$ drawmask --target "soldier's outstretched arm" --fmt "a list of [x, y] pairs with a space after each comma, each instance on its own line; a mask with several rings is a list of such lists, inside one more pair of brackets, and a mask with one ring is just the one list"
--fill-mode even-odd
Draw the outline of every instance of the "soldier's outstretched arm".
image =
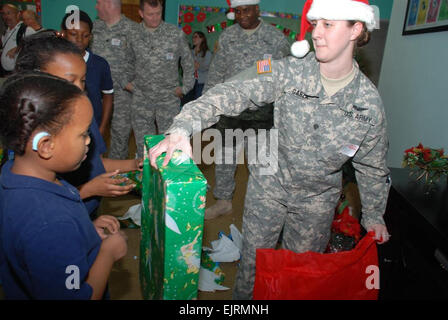
[[227, 82], [219, 84], [212, 88], [199, 98], [183, 106], [182, 111], [173, 119], [173, 123], [165, 134], [167, 136], [164, 140], [154, 147], [150, 149], [149, 154], [152, 166], [156, 167], [156, 160], [158, 156], [164, 152], [167, 152], [163, 165], [167, 164], [175, 150], [181, 150], [191, 157], [190, 136], [197, 132], [209, 127], [216, 123], [221, 115], [232, 116], [237, 116], [254, 103], [260, 105], [273, 102], [277, 93], [283, 90], [278, 84], [278, 72], [282, 72], [280, 66], [277, 68], [272, 68], [271, 72], [259, 74], [256, 66], [244, 71]]

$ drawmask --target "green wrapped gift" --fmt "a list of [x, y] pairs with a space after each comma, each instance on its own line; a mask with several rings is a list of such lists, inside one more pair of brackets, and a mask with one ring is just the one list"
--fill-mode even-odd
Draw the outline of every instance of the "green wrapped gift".
[[115, 179], [128, 178], [128, 182], [124, 182], [119, 184], [119, 185], [124, 186], [130, 184], [135, 184], [135, 188], [133, 190], [137, 192], [137, 193], [141, 193], [142, 191], [142, 172], [138, 170], [133, 170], [135, 171], [131, 171], [117, 174], [111, 177]]
[[202, 246], [203, 227], [206, 196], [207, 182], [202, 173], [190, 158], [185, 159], [181, 151], [176, 151], [166, 167], [162, 167], [164, 155], [159, 156], [157, 160], [158, 169], [152, 168], [147, 155], [149, 149], [165, 138], [162, 134], [154, 136], [145, 136], [142, 190], [142, 199], [140, 279], [144, 299], [189, 300], [197, 297]]

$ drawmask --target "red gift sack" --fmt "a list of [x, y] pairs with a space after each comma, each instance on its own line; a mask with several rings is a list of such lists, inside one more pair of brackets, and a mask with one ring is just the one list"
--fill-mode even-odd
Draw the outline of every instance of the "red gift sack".
[[256, 273], [253, 298], [257, 300], [377, 300], [379, 290], [379, 275], [377, 249], [373, 233], [368, 233], [356, 246], [353, 250], [326, 254], [314, 252], [296, 253], [292, 251], [283, 249], [278, 250], [272, 249], [257, 249], [256, 256]]

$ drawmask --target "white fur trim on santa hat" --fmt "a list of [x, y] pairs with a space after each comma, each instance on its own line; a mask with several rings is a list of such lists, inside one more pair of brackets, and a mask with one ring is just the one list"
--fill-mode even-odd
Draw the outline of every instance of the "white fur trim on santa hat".
[[231, 0], [231, 8], [235, 8], [239, 6], [252, 5], [256, 5], [260, 3], [260, 0]]
[[303, 40], [301, 41], [297, 41], [293, 43], [291, 47], [291, 51], [292, 55], [299, 58], [303, 57], [308, 53], [310, 49], [310, 45], [308, 41], [307, 40]]
[[332, 20], [352, 20], [365, 22], [368, 30], [371, 31], [375, 28], [376, 24], [374, 9], [371, 6], [359, 1], [353, 0], [314, 0], [310, 9], [307, 15], [308, 21], [321, 19]]

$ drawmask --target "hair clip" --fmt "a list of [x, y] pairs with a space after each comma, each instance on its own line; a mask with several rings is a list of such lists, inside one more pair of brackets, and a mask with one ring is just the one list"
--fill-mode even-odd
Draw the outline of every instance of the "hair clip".
[[38, 144], [41, 139], [46, 136], [50, 136], [51, 135], [47, 132], [42, 131], [44, 132], [40, 132], [35, 135], [32, 142], [32, 149], [35, 151], [39, 150], [38, 149]]

